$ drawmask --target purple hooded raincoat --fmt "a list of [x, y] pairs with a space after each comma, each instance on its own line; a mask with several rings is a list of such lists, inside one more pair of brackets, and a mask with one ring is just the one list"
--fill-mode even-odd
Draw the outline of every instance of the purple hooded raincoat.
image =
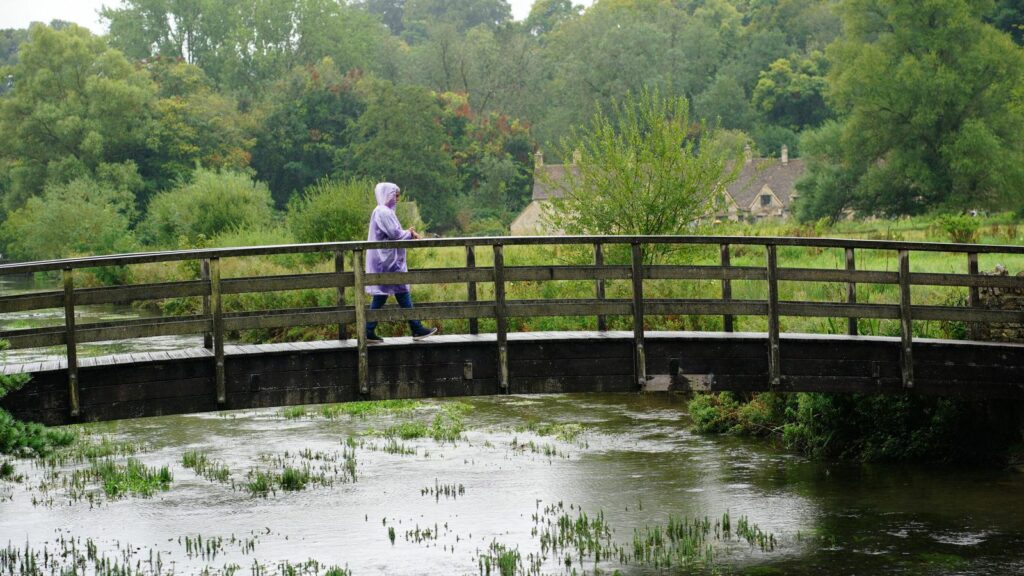
[[[412, 238], [411, 231], [402, 228], [394, 210], [397, 202], [399, 187], [393, 183], [383, 182], [376, 185], [375, 192], [377, 206], [371, 214], [367, 241], [407, 240]], [[369, 273], [407, 272], [406, 253], [405, 248], [367, 249], [365, 271]], [[408, 284], [367, 286], [366, 293], [373, 295], [389, 295], [409, 292]]]

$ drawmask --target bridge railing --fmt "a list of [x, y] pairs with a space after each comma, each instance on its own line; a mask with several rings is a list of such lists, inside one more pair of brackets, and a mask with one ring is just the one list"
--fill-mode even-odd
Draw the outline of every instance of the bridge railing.
[[[224, 335], [235, 331], [336, 324], [338, 339], [347, 339], [346, 325], [355, 324], [359, 359], [359, 383], [365, 393], [370, 378], [364, 324], [367, 320], [467, 319], [470, 334], [479, 333], [478, 319], [494, 320], [500, 384], [508, 387], [508, 318], [556, 316], [596, 316], [598, 330], [608, 329], [607, 316], [631, 316], [634, 348], [634, 371], [639, 386], [645, 382], [644, 317], [665, 315], [722, 316], [723, 331], [732, 332], [738, 315], [766, 317], [769, 384], [780, 385], [780, 317], [847, 318], [847, 334], [858, 335], [858, 317], [899, 321], [902, 378], [905, 388], [913, 388], [913, 320], [961, 321], [973, 328], [983, 324], [1024, 324], [1024, 311], [980, 308], [980, 288], [1024, 289], [1024, 277], [979, 274], [979, 254], [1021, 257], [1024, 247], [841, 239], [709, 236], [562, 236], [430, 239], [396, 242], [349, 242], [155, 252], [0, 265], [0, 276], [41, 272], [60, 272], [64, 289], [0, 297], [0, 314], [57, 308], [65, 310], [63, 326], [0, 330], [0, 336], [14, 348], [65, 346], [72, 415], [78, 413], [78, 344], [168, 335], [204, 334], [204, 345], [213, 351], [219, 401], [224, 402]], [[93, 288], [76, 286], [76, 272], [89, 268], [177, 262], [198, 262], [199, 278], [179, 281]], [[183, 297], [202, 298], [201, 313], [182, 316], [76, 324], [75, 307]], [[365, 274], [365, 250], [388, 247], [465, 249], [464, 267], [420, 269], [404, 273]], [[466, 284], [464, 301], [418, 302], [415, 309], [386, 308], [366, 310], [365, 285], [394, 284]], [[334, 271], [232, 278], [221, 277], [224, 259], [275, 256], [287, 254], [323, 254], [334, 260]], [[303, 289], [334, 289], [337, 295], [334, 306], [224, 312], [225, 295]], [[506, 297], [508, 282], [561, 280], [594, 282], [593, 298], [514, 300]], [[569, 265], [559, 262], [540, 265], [506, 266], [505, 247], [574, 246], [593, 250], [592, 264]], [[711, 281], [720, 284], [719, 296], [711, 298], [644, 298], [644, 280]], [[643, 255], [655, 246], [716, 246], [719, 256], [717, 264], [650, 264]], [[845, 268], [803, 268], [778, 266], [780, 248], [842, 249]], [[845, 302], [779, 300], [779, 282], [845, 283]], [[939, 286], [967, 288], [967, 302], [963, 307], [913, 304], [912, 286]], [[935, 252], [961, 256], [965, 272], [911, 271], [912, 253]], [[856, 269], [857, 251], [894, 251], [898, 264], [895, 271]], [[858, 302], [857, 284], [893, 285], [899, 289], [897, 303]], [[733, 281], [764, 282], [763, 299], [733, 298]], [[732, 261], [737, 247], [764, 251], [761, 265], [735, 265]], [[606, 284], [611, 281], [629, 281], [630, 298], [607, 298]], [[605, 263], [609, 246], [629, 252], [623, 264]], [[493, 284], [493, 300], [479, 300], [478, 284]], [[476, 257], [480, 251], [490, 251], [490, 265], [477, 266]], [[349, 288], [353, 301], [345, 300]]]

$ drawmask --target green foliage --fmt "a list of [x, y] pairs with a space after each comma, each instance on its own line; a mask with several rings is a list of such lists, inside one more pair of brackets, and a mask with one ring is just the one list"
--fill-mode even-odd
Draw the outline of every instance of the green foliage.
[[271, 194], [263, 183], [253, 181], [248, 175], [232, 172], [215, 172], [203, 169], [197, 169], [191, 182], [155, 196], [150, 203], [146, 218], [139, 227], [140, 235], [147, 244], [167, 247], [176, 246], [183, 242], [194, 243], [201, 237], [209, 238], [228, 231], [242, 229], [255, 229], [269, 226], [273, 215]]
[[39, 194], [46, 184], [60, 184], [84, 177], [98, 177], [101, 166], [125, 162], [144, 150], [152, 119], [150, 107], [156, 92], [146, 72], [131, 65], [122, 54], [108, 47], [103, 39], [78, 26], [71, 25], [59, 31], [38, 24], [31, 27], [28, 40], [21, 44], [17, 64], [9, 70], [14, 83], [8, 95], [0, 100], [0, 168], [7, 183], [4, 203], [8, 210], [22, 206], [29, 197]]
[[332, 174], [350, 141], [352, 125], [363, 112], [365, 104], [353, 90], [357, 76], [344, 74], [331, 59], [327, 58], [309, 67], [297, 67], [276, 83], [273, 91], [261, 105], [260, 113], [263, 117], [255, 132], [256, 142], [252, 150], [252, 165], [260, 179], [267, 182], [279, 207], [284, 207], [293, 194]]
[[0, 408], [0, 454], [11, 454], [23, 457], [36, 457], [45, 456], [53, 452], [54, 448], [71, 445], [75, 438], [74, 433], [64, 429], [48, 428], [38, 423], [24, 422], [15, 419], [6, 411]]
[[369, 216], [377, 204], [373, 195], [374, 183], [367, 180], [323, 180], [309, 187], [300, 196], [294, 196], [288, 205], [287, 223], [296, 241], [305, 243], [362, 240], [366, 238]]
[[[851, 184], [836, 190], [809, 179], [804, 185], [804, 196], [840, 196], [830, 201], [811, 200], [810, 204], [848, 206], [869, 214], [915, 214], [940, 206], [959, 209], [1024, 205], [1019, 193], [1024, 187], [1024, 144], [1018, 136], [1024, 127], [1024, 111], [1019, 100], [1024, 79], [1024, 51], [1008, 37], [980, 20], [985, 3], [968, 0], [931, 1], [925, 0], [854, 0], [844, 3], [844, 36], [829, 48], [829, 97], [842, 118], [840, 129], [830, 129], [822, 135], [834, 141], [826, 146], [838, 153], [826, 160], [812, 156], [809, 161], [835, 163]], [[811, 218], [830, 214], [804, 211]]]
[[994, 405], [946, 398], [929, 398], [912, 395], [833, 395], [813, 393], [782, 394], [766, 393], [755, 395], [744, 403], [728, 392], [715, 395], [697, 395], [690, 401], [689, 410], [697, 431], [705, 433], [726, 433], [772, 437], [790, 448], [814, 457], [877, 461], [934, 461], [981, 462], [997, 460], [1005, 451], [1011, 436], [999, 428], [1000, 420], [990, 415]]
[[452, 192], [460, 188], [455, 166], [450, 156], [445, 153], [445, 135], [441, 127], [442, 112], [439, 100], [428, 91], [419, 87], [394, 85], [390, 82], [364, 80], [358, 88], [365, 94], [367, 107], [354, 126], [353, 138], [344, 167], [357, 174], [375, 181], [389, 181], [397, 183], [409, 198], [417, 202], [427, 223], [442, 229], [450, 228], [453, 224]]
[[770, 65], [769, 69], [761, 72], [752, 96], [752, 105], [770, 123], [796, 130], [820, 125], [829, 115], [825, 100], [827, 62], [822, 52], [812, 52], [808, 57], [799, 59], [784, 58], [777, 60]]
[[947, 214], [939, 216], [937, 223], [949, 236], [949, 238], [952, 242], [963, 243], [977, 243], [979, 239], [979, 235], [980, 223], [978, 218], [966, 214], [958, 215]]
[[594, 117], [590, 127], [577, 133], [561, 146], [567, 155], [579, 151], [579, 160], [573, 170], [567, 170], [563, 180], [549, 183], [562, 190], [562, 198], [553, 201], [544, 216], [556, 227], [574, 234], [626, 234], [645, 235], [686, 233], [699, 219], [715, 214], [721, 200], [720, 188], [735, 179], [740, 162], [734, 162], [732, 171], [726, 169], [730, 158], [715, 147], [698, 144], [714, 140], [714, 131], [701, 125], [694, 134], [689, 118], [687, 101], [681, 98], [663, 98], [656, 92], [645, 92], [638, 96], [628, 95], [610, 118], [599, 111]]
[[173, 478], [167, 465], [158, 469], [148, 467], [135, 458], [129, 458], [123, 465], [109, 459], [96, 460], [92, 462], [88, 471], [88, 475], [100, 482], [106, 495], [111, 498], [118, 498], [130, 494], [148, 497], [153, 495], [157, 490], [168, 491]]
[[42, 196], [32, 197], [20, 208], [12, 212], [0, 227], [0, 239], [10, 257], [23, 260], [55, 259], [77, 255], [90, 255], [129, 252], [135, 248], [134, 236], [129, 230], [129, 218], [134, 210], [134, 199], [130, 191], [113, 189], [88, 177], [83, 177], [66, 184], [48, 184]]

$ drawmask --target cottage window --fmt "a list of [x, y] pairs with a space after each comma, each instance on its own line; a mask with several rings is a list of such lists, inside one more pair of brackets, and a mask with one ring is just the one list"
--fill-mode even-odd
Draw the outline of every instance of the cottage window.
[[760, 196], [761, 206], [763, 207], [770, 206], [771, 204], [771, 196], [767, 194], [765, 194]]

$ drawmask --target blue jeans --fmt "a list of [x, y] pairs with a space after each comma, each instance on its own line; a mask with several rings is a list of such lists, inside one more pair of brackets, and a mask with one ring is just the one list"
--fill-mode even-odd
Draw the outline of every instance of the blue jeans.
[[[396, 300], [401, 308], [413, 308], [413, 306], [410, 292], [393, 294]], [[411, 331], [414, 336], [426, 333], [428, 331], [419, 320], [409, 320], [408, 323]], [[388, 299], [388, 295], [374, 295], [370, 305], [370, 310], [376, 310], [382, 308]], [[366, 330], [368, 335], [374, 335], [378, 322], [369, 320], [366, 324]]]

